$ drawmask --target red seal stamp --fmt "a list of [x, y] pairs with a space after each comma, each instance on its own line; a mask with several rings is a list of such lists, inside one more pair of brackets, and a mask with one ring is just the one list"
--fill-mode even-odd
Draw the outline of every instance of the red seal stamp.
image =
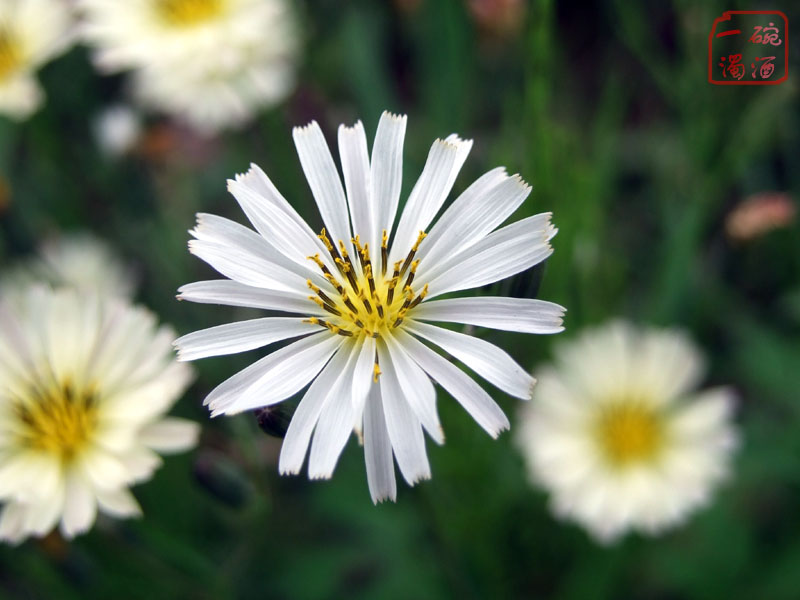
[[777, 85], [788, 79], [788, 19], [784, 13], [779, 11], [727, 11], [714, 21], [709, 35], [708, 48], [708, 78], [710, 83], [718, 85]]

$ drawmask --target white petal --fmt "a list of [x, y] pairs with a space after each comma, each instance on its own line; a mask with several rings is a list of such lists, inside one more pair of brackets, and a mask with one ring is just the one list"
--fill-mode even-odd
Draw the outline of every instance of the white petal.
[[431, 273], [417, 276], [419, 281], [428, 280], [430, 287], [429, 298], [450, 292], [482, 286], [505, 278], [538, 264], [553, 253], [549, 241], [555, 233], [555, 229], [549, 224], [549, 213], [526, 218], [493, 232], [466, 250], [434, 267]]
[[425, 166], [405, 205], [392, 245], [390, 263], [402, 259], [408, 252], [417, 238], [420, 231], [425, 231], [438, 212], [452, 188], [456, 177], [472, 146], [472, 140], [462, 140], [455, 136], [451, 136], [446, 140], [436, 140], [432, 146]]
[[189, 242], [189, 250], [223, 275], [243, 284], [278, 291], [298, 291], [306, 288], [306, 279], [295, 273], [245, 250], [221, 243], [195, 239]]
[[171, 417], [167, 417], [145, 427], [139, 434], [139, 442], [163, 454], [180, 452], [190, 449], [196, 445], [200, 432], [200, 424], [184, 419]]
[[387, 499], [394, 501], [396, 497], [396, 485], [391, 443], [387, 429], [382, 403], [379, 386], [372, 387], [364, 409], [364, 449], [368, 483], [373, 502], [377, 504]]
[[178, 360], [189, 361], [207, 357], [237, 353], [262, 347], [283, 340], [319, 331], [319, 327], [310, 323], [305, 319], [286, 317], [266, 317], [212, 327], [194, 332], [181, 337], [174, 342], [178, 350]]
[[384, 112], [380, 119], [373, 146], [371, 162], [371, 191], [370, 198], [376, 214], [375, 228], [368, 240], [372, 254], [376, 271], [380, 268], [377, 257], [381, 254], [376, 250], [380, 246], [382, 231], [385, 230], [391, 235], [399, 200], [402, 184], [403, 147], [407, 121], [407, 117]]
[[212, 416], [223, 414], [233, 414], [247, 410], [280, 402], [297, 392], [310, 382], [320, 371], [334, 352], [341, 346], [346, 338], [323, 331], [293, 343], [270, 354], [221, 384], [210, 393], [206, 400], [212, 411]]
[[[130, 479], [130, 475], [123, 461], [101, 448], [89, 448], [82, 456], [80, 462], [75, 465], [75, 473], [71, 479], [81, 479], [89, 483], [92, 489], [116, 489], [128, 483]], [[68, 482], [68, 486], [72, 484]]]
[[675, 411], [671, 424], [672, 431], [685, 443], [689, 443], [693, 441], [713, 442], [715, 437], [725, 437], [719, 435], [729, 428], [729, 420], [732, 413], [735, 397], [733, 391], [727, 388], [715, 388], [695, 394]]
[[149, 479], [155, 470], [159, 468], [163, 463], [163, 459], [155, 452], [143, 446], [138, 446], [124, 455], [122, 459], [133, 481], [143, 481]]
[[67, 538], [71, 538], [88, 530], [95, 520], [97, 505], [94, 493], [89, 483], [81, 476], [73, 473], [67, 478], [64, 510], [60, 529], [62, 534]]
[[343, 372], [349, 358], [349, 352], [340, 350], [330, 360], [308, 389], [299, 404], [291, 420], [282, 445], [279, 462], [279, 470], [281, 474], [297, 474], [301, 469], [313, 430], [317, 423], [330, 392]]
[[436, 409], [436, 394], [435, 389], [429, 378], [425, 373], [407, 354], [401, 345], [391, 336], [386, 336], [380, 339], [385, 343], [378, 343], [378, 352], [380, 367], [383, 372], [381, 376], [388, 379], [388, 384], [402, 390], [406, 400], [423, 426], [438, 444], [444, 444], [444, 435]]
[[268, 177], [257, 165], [252, 164], [248, 172], [228, 181], [228, 189], [235, 197], [253, 225], [266, 241], [292, 261], [305, 269], [309, 267], [308, 256], [319, 253], [325, 261], [327, 253], [322, 243], [304, 220], [277, 190]]
[[381, 376], [379, 380], [387, 429], [393, 450], [401, 472], [408, 484], [413, 486], [417, 481], [430, 478], [431, 474], [425, 447], [425, 442], [421, 424], [403, 395], [403, 390], [397, 387], [397, 382]]
[[214, 304], [243, 307], [320, 316], [326, 313], [315, 303], [308, 300], [308, 294], [296, 291], [288, 292], [271, 291], [242, 284], [236, 281], [224, 280], [209, 280], [186, 284], [179, 289], [178, 299], [205, 304]]
[[535, 380], [504, 351], [498, 347], [482, 339], [407, 319], [404, 324], [407, 330], [434, 343], [459, 360], [495, 386], [513, 396], [523, 399], [530, 399]]
[[335, 245], [340, 239], [352, 255], [351, 235], [346, 201], [340, 178], [326, 141], [320, 128], [316, 121], [312, 121], [308, 126], [293, 128], [293, 136], [302, 167], [328, 232], [328, 236]]
[[361, 243], [369, 242], [371, 233], [375, 230], [373, 205], [370, 201], [370, 167], [366, 135], [362, 124], [359, 120], [353, 127], [340, 126], [338, 134], [339, 149], [351, 219], [354, 235], [362, 236]]
[[105, 513], [117, 518], [138, 517], [142, 514], [141, 508], [135, 498], [127, 488], [123, 488], [116, 490], [97, 490], [97, 500], [100, 510]]
[[352, 399], [348, 397], [356, 364], [360, 353], [360, 346], [354, 343], [349, 352], [348, 361], [334, 385], [330, 390], [315, 430], [309, 460], [309, 478], [314, 479], [327, 479], [331, 477], [339, 457], [352, 432], [355, 419], [355, 410]]
[[452, 322], [523, 333], [550, 334], [563, 331], [563, 316], [566, 309], [554, 303], [534, 299], [501, 297], [474, 297], [437, 300], [421, 303], [413, 312], [413, 317], [418, 320]]
[[352, 398], [355, 414], [355, 419], [357, 423], [360, 421], [365, 402], [371, 388], [375, 386], [373, 382], [373, 370], [375, 361], [376, 345], [375, 339], [371, 337], [365, 337], [361, 347], [360, 354], [353, 373], [352, 382]]
[[481, 426], [495, 439], [501, 431], [507, 430], [510, 426], [508, 419], [496, 402], [469, 376], [447, 360], [405, 332], [400, 330], [397, 335], [404, 348], [417, 363], [422, 368], [454, 397], [475, 420]]
[[27, 514], [27, 509], [25, 505], [17, 502], [12, 502], [5, 505], [0, 516], [0, 540], [8, 542], [12, 544], [18, 544], [28, 535], [24, 527]]
[[443, 258], [452, 256], [472, 246], [508, 218], [522, 203], [530, 192], [530, 187], [517, 175], [509, 177], [503, 168], [497, 168], [479, 178], [462, 193], [437, 221], [420, 247], [417, 257], [425, 265], [435, 264]]

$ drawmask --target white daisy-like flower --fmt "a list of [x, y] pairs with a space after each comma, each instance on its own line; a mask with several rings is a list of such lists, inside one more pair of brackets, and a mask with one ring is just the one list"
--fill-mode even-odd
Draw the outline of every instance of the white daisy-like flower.
[[547, 212], [498, 228], [526, 199], [531, 189], [517, 176], [509, 176], [501, 167], [488, 172], [462, 193], [432, 226], [473, 143], [453, 135], [433, 143], [426, 164], [395, 226], [402, 181], [402, 153], [407, 117], [382, 114], [370, 158], [363, 124], [339, 128], [338, 139], [344, 177], [344, 188], [318, 123], [294, 129], [294, 139], [302, 166], [326, 228], [317, 236], [280, 193], [262, 170], [255, 166], [229, 183], [230, 190], [257, 231], [213, 215], [200, 214], [189, 249], [230, 280], [203, 281], [183, 286], [179, 297], [190, 301], [252, 307], [299, 315], [263, 318], [214, 327], [184, 336], [176, 342], [182, 361], [239, 352], [294, 338], [301, 338], [271, 353], [218, 386], [205, 398], [214, 415], [232, 414], [278, 403], [311, 384], [301, 399], [283, 442], [279, 467], [282, 473], [299, 473], [309, 448], [309, 477], [329, 478], [353, 429], [363, 438], [369, 487], [375, 502], [397, 496], [392, 455], [409, 485], [430, 477], [423, 430], [439, 444], [445, 439], [436, 410], [434, 380], [447, 390], [493, 438], [510, 425], [500, 407], [475, 381], [420, 339], [438, 346], [504, 392], [528, 400], [535, 380], [504, 351], [484, 340], [425, 322], [440, 321], [528, 333], [555, 333], [562, 330], [563, 307], [541, 300], [497, 297], [431, 299], [490, 284], [538, 264], [551, 254], [550, 240], [556, 233]]
[[0, 303], [0, 499], [4, 504], [0, 521], [0, 539], [16, 543], [29, 536], [42, 536], [58, 525], [63, 536], [70, 537], [90, 529], [98, 510], [118, 518], [140, 515], [139, 506], [127, 486], [149, 479], [162, 462], [158, 452], [176, 452], [194, 446], [199, 428], [192, 422], [164, 416], [192, 379], [191, 369], [174, 360], [171, 344], [173, 330], [158, 326], [152, 313], [118, 300], [65, 288], [57, 291], [34, 286], [11, 300]]
[[67, 48], [71, 42], [71, 17], [68, 6], [61, 0], [4, 0], [0, 5], [0, 112], [14, 119], [20, 120], [29, 117], [42, 103], [44, 95], [34, 73], [43, 65]]
[[96, 64], [104, 71], [111, 72], [133, 69], [135, 94], [145, 104], [183, 119], [196, 129], [208, 133], [243, 124], [259, 109], [271, 106], [284, 99], [292, 89], [299, 45], [296, 21], [289, 2], [284, 0], [114, 0], [77, 0], [84, 13], [83, 36], [95, 49]]
[[536, 371], [539, 380], [533, 402], [523, 407], [517, 437], [533, 480], [551, 491], [551, 507], [557, 516], [579, 522], [600, 542], [610, 542], [630, 530], [653, 534], [684, 521], [690, 512], [707, 503], [715, 487], [726, 477], [737, 437], [730, 422], [734, 394], [727, 388], [694, 391], [704, 371], [704, 360], [686, 336], [672, 330], [640, 329], [616, 321], [565, 343], [558, 350], [556, 363]]
[[5, 295], [18, 293], [36, 282], [46, 282], [56, 287], [72, 287], [87, 292], [95, 292], [102, 295], [130, 297], [134, 294], [136, 279], [132, 271], [105, 242], [91, 234], [83, 232], [60, 236], [46, 241], [40, 246], [38, 255], [8, 270], [0, 281], [0, 291]]

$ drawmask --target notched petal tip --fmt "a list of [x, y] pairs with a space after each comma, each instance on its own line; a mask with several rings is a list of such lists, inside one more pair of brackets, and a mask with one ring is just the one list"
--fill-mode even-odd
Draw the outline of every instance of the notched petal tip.
[[397, 121], [401, 121], [405, 122], [407, 119], [407, 115], [398, 113], [396, 114], [391, 112], [385, 109], [380, 117], [390, 119]]
[[292, 129], [292, 133], [293, 137], [307, 135], [313, 131], [320, 129], [319, 125], [315, 119], [303, 126], [296, 126]]

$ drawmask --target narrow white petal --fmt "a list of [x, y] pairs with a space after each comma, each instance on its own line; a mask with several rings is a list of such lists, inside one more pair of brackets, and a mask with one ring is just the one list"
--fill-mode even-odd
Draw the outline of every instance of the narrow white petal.
[[322, 242], [306, 223], [277, 191], [264, 173], [253, 164], [249, 173], [228, 181], [228, 189], [234, 196], [257, 231], [278, 251], [291, 261], [302, 268], [304, 273], [312, 266], [307, 257], [318, 253], [329, 268], [334, 267]]
[[177, 339], [174, 343], [178, 350], [178, 360], [189, 361], [207, 357], [238, 353], [262, 347], [283, 340], [319, 331], [319, 326], [309, 323], [306, 319], [291, 317], [266, 317], [221, 325], [193, 332]]
[[430, 273], [417, 276], [420, 281], [427, 279], [430, 286], [429, 298], [450, 292], [482, 286], [508, 277], [533, 266], [550, 256], [553, 250], [548, 241], [555, 235], [555, 230], [549, 223], [549, 214], [533, 216], [519, 221], [493, 232], [466, 250], [436, 266]]
[[99, 508], [103, 512], [117, 518], [121, 518], [138, 517], [142, 515], [142, 510], [135, 498], [127, 488], [123, 488], [116, 490], [98, 490], [96, 494]]
[[65, 501], [60, 530], [66, 538], [71, 538], [78, 534], [85, 532], [94, 523], [97, 507], [95, 495], [88, 481], [73, 472], [67, 479]]
[[413, 337], [401, 330], [397, 335], [404, 348], [417, 363], [421, 367], [456, 399], [481, 427], [485, 429], [493, 438], [497, 437], [501, 431], [507, 430], [510, 426], [508, 419], [502, 410], [492, 398], [471, 378], [457, 367]]
[[440, 423], [436, 407], [436, 394], [435, 389], [430, 379], [425, 373], [407, 354], [401, 345], [391, 336], [387, 336], [380, 339], [386, 344], [378, 343], [378, 353], [382, 377], [387, 378], [389, 384], [402, 390], [406, 400], [425, 429], [437, 444], [444, 444], [444, 433]]
[[503, 168], [497, 168], [479, 178], [462, 193], [437, 221], [421, 246], [417, 256], [421, 262], [421, 266], [435, 264], [444, 258], [455, 255], [475, 244], [509, 217], [522, 203], [530, 192], [530, 187], [517, 175], [509, 177]]
[[197, 423], [184, 419], [172, 417], [167, 417], [149, 425], [142, 429], [139, 435], [139, 442], [162, 454], [182, 452], [195, 446], [200, 433], [200, 427]]
[[391, 443], [387, 429], [379, 385], [372, 386], [364, 411], [363, 427], [364, 433], [364, 449], [368, 483], [372, 499], [375, 504], [388, 499], [394, 501], [396, 497], [396, 484]]
[[443, 204], [453, 185], [457, 175], [467, 156], [472, 145], [472, 140], [462, 140], [456, 136], [451, 136], [446, 140], [436, 140], [430, 150], [426, 164], [405, 205], [392, 245], [392, 251], [390, 255], [390, 263], [402, 259], [413, 245], [420, 231], [425, 231]]
[[306, 279], [297, 274], [247, 251], [221, 243], [195, 239], [189, 242], [189, 250], [224, 276], [247, 285], [278, 291], [298, 291], [304, 289], [306, 285]]
[[339, 240], [343, 241], [348, 251], [352, 253], [351, 237], [347, 205], [341, 181], [327, 143], [316, 120], [304, 127], [293, 128], [293, 136], [302, 167], [328, 232], [328, 236], [333, 244], [337, 244]]
[[178, 299], [204, 304], [214, 304], [243, 307], [320, 316], [326, 313], [318, 305], [307, 298], [308, 294], [297, 291], [284, 292], [268, 290], [245, 285], [235, 281], [227, 280], [208, 280], [186, 284], [179, 289]]
[[292, 418], [282, 445], [279, 462], [279, 470], [281, 474], [297, 474], [301, 470], [311, 436], [331, 390], [342, 373], [349, 358], [349, 353], [345, 351], [339, 351], [330, 360], [308, 389], [299, 404]]
[[397, 386], [397, 382], [381, 375], [380, 380], [380, 395], [382, 399], [387, 429], [393, 450], [401, 472], [408, 484], [413, 486], [417, 481], [431, 478], [431, 473], [425, 447], [425, 442], [421, 424], [403, 395], [403, 390]]
[[356, 364], [360, 354], [360, 348], [358, 344], [353, 344], [349, 352], [348, 360], [335, 384], [330, 390], [317, 424], [314, 434], [309, 459], [309, 479], [327, 479], [331, 477], [339, 457], [353, 430], [353, 424], [355, 420], [355, 410], [352, 399], [348, 397]]
[[391, 235], [399, 201], [402, 184], [403, 147], [407, 121], [407, 117], [384, 112], [380, 119], [373, 146], [371, 161], [371, 188], [370, 201], [375, 208], [375, 228], [368, 240], [374, 257], [376, 270], [381, 266], [377, 263], [378, 249], [380, 245], [382, 231], [385, 230]]
[[554, 303], [534, 299], [502, 297], [472, 297], [447, 299], [424, 302], [414, 309], [413, 316], [418, 320], [461, 323], [490, 328], [524, 333], [545, 334], [557, 333], [563, 331], [564, 308]]
[[352, 382], [352, 401], [354, 406], [356, 422], [360, 422], [360, 420], [366, 399], [372, 387], [376, 387], [373, 381], [373, 374], [376, 352], [376, 343], [374, 338], [366, 336], [361, 346], [360, 354], [353, 373]]
[[26, 536], [25, 526], [24, 528], [28, 508], [24, 505], [16, 502], [12, 502], [5, 505], [0, 516], [0, 540], [13, 544], [19, 544]]
[[340, 126], [338, 133], [339, 150], [350, 212], [353, 233], [362, 237], [361, 244], [368, 242], [370, 234], [375, 230], [373, 209], [373, 205], [370, 201], [370, 166], [366, 135], [362, 124], [359, 120], [353, 127]]
[[[331, 356], [344, 342], [345, 338], [324, 331], [295, 342], [267, 356], [253, 365], [259, 367], [239, 380], [232, 383], [236, 376], [224, 382], [210, 394], [207, 400], [214, 416], [221, 414], [234, 414], [246, 410], [277, 403], [296, 393], [316, 377]], [[215, 394], [222, 386], [227, 386], [220, 392]], [[247, 372], [250, 367], [241, 373]]]
[[482, 377], [500, 389], [513, 396], [523, 399], [530, 399], [535, 380], [504, 351], [498, 347], [482, 339], [423, 323], [407, 320], [403, 323], [407, 330], [428, 340], [437, 345], [469, 367]]
[[94, 447], [84, 452], [80, 460], [74, 466], [74, 479], [81, 479], [89, 484], [92, 489], [116, 489], [127, 484], [130, 476], [123, 461], [116, 456], [100, 448]]

